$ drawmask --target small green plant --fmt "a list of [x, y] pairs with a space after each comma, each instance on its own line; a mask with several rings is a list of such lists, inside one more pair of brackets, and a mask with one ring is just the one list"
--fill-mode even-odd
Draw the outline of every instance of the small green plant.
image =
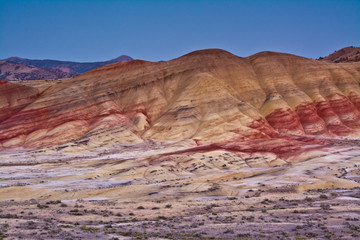
[[307, 196], [305, 199], [305, 201], [310, 202], [314, 201], [313, 200], [313, 199]]
[[61, 200], [58, 200], [54, 201], [50, 201], [46, 202], [47, 205], [54, 204], [60, 204], [61, 202]]
[[323, 204], [323, 203], [319, 206], [324, 210], [330, 210], [331, 208], [329, 204]]
[[49, 208], [49, 206], [45, 205], [37, 204], [37, 207], [40, 209]]
[[328, 199], [327, 195], [323, 194], [321, 194], [320, 197], [320, 199]]
[[250, 206], [247, 210], [246, 208], [246, 211], [254, 211], [254, 206]]
[[69, 225], [59, 225], [60, 228], [73, 228], [73, 226]]
[[73, 209], [69, 211], [69, 214], [72, 215], [79, 216], [84, 215], [77, 209]]
[[83, 227], [82, 225], [80, 229], [84, 231], [95, 232], [99, 230], [99, 228], [89, 227], [88, 227], [85, 225], [83, 225]]

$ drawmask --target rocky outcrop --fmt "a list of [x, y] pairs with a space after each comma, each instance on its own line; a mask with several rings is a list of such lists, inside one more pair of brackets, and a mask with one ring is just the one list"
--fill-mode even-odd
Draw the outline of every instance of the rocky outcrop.
[[[89, 145], [95, 136], [109, 135], [113, 131], [117, 139], [131, 143], [139, 142], [145, 138], [158, 140], [175, 141], [190, 139], [199, 146], [217, 144], [223, 146], [235, 143], [252, 142], [261, 150], [261, 141], [269, 141], [273, 139], [285, 139], [289, 135], [355, 136], [359, 136], [360, 112], [360, 80], [359, 63], [333, 63], [323, 62], [283, 53], [262, 52], [243, 59], [221, 49], [207, 49], [193, 52], [168, 62], [148, 62], [139, 60], [116, 63], [98, 68], [49, 88], [33, 102], [16, 113], [12, 113], [0, 123], [0, 147], [9, 147], [8, 142], [16, 142], [16, 145], [31, 148], [59, 144], [75, 140], [90, 139]], [[290, 149], [289, 142], [280, 141]], [[243, 144], [237, 145], [246, 148]]]

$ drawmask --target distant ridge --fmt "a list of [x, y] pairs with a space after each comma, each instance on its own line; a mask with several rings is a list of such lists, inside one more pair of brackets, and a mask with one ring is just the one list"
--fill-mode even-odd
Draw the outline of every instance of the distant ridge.
[[35, 60], [17, 57], [11, 57], [0, 61], [0, 78], [7, 80], [24, 80], [45, 79], [68, 78], [74, 77], [98, 67], [114, 63], [133, 60], [132, 58], [126, 55], [122, 55], [116, 58], [107, 61], [95, 62], [74, 62], [70, 61], [48, 60]]
[[67, 71], [63, 71], [59, 69], [53, 69], [28, 65], [5, 61], [0, 61], [0, 79], [3, 79], [9, 81], [28, 80], [47, 79], [70, 78], [80, 75], [78, 73], [71, 70]]
[[319, 60], [328, 61], [336, 63], [343, 62], [356, 62], [360, 61], [360, 47], [349, 46], [336, 51], [333, 53], [323, 58], [319, 58]]
[[106, 61], [94, 62], [75, 62], [69, 61], [51, 60], [47, 59], [43, 60], [36, 60], [28, 59], [17, 57], [11, 57], [4, 60], [7, 61], [26, 65], [31, 65], [39, 67], [43, 67], [53, 69], [70, 69], [78, 73], [84, 73], [97, 67], [103, 66], [109, 64], [120, 62], [133, 60], [132, 58], [126, 55], [122, 55], [118, 57], [117, 58]]

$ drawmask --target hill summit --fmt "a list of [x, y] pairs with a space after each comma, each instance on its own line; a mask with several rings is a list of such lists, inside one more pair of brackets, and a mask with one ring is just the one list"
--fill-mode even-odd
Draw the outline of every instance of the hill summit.
[[349, 46], [351, 47], [346, 47], [336, 51], [333, 53], [323, 58], [320, 58], [320, 60], [323, 60], [337, 63], [342, 62], [359, 62], [360, 60], [360, 49], [359, 47]]

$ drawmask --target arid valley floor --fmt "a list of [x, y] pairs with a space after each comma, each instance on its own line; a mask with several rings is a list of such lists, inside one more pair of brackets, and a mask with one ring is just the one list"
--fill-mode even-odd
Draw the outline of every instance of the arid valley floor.
[[[171, 147], [160, 147], [153, 143], [131, 150], [132, 146], [124, 146], [106, 150], [106, 155], [102, 152], [93, 152], [73, 153], [74, 148], [78, 152], [81, 147], [74, 144], [58, 150], [47, 148], [34, 152], [2, 154], [0, 199], [1, 237], [8, 239], [188, 239], [355, 239], [360, 237], [360, 150], [357, 139], [328, 142], [327, 147], [307, 146], [316, 149], [300, 154], [290, 162], [274, 162], [270, 165], [271, 155], [266, 159], [262, 156], [238, 156], [226, 151], [214, 151], [184, 155], [180, 154], [163, 155], [168, 151], [174, 151]], [[177, 148], [187, 148], [178, 144]], [[129, 148], [133, 154], [128, 156]]]

